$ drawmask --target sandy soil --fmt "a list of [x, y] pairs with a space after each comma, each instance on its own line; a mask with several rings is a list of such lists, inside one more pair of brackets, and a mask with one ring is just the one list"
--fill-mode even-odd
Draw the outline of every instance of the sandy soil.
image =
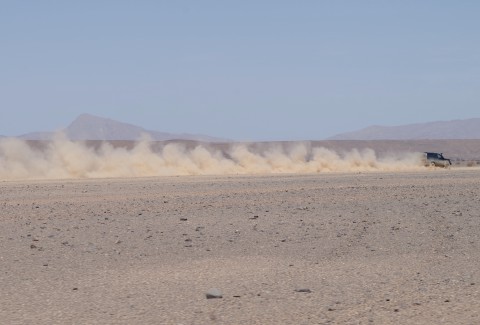
[[[2, 324], [369, 324], [480, 324], [480, 171], [476, 169], [453, 170], [440, 170], [410, 173], [383, 173], [209, 177], [202, 176], [124, 179], [0, 182], [0, 319]], [[217, 288], [224, 294], [222, 299], [206, 299], [205, 293], [211, 288]]]

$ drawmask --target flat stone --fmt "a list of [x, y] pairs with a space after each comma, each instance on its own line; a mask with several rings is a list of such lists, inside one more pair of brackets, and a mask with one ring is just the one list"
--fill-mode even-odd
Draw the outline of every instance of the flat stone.
[[306, 293], [311, 293], [312, 291], [310, 289], [306, 288], [302, 288], [298, 289], [295, 289], [295, 292]]
[[220, 290], [216, 288], [211, 288], [213, 289], [209, 289], [206, 293], [206, 298], [209, 299], [214, 299], [223, 298], [223, 296]]

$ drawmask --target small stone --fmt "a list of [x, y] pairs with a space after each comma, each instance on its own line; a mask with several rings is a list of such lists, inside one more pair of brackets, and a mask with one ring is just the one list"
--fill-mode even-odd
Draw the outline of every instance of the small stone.
[[180, 221], [186, 221], [189, 219], [187, 218], [180, 218]]
[[209, 299], [216, 299], [223, 298], [223, 296], [220, 290], [216, 288], [211, 288], [213, 289], [209, 289], [206, 293], [206, 298]]
[[304, 293], [311, 293], [312, 291], [310, 289], [306, 288], [302, 288], [298, 289], [295, 289], [295, 292]]

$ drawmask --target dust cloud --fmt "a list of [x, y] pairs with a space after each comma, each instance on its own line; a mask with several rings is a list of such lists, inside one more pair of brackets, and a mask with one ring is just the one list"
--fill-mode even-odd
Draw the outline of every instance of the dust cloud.
[[0, 139], [0, 180], [31, 179], [64, 179], [160, 176], [195, 175], [261, 174], [276, 173], [312, 173], [335, 172], [386, 171], [404, 171], [422, 168], [420, 154], [414, 153], [388, 156], [379, 158], [372, 149], [356, 150], [340, 153], [320, 147], [311, 147], [309, 143], [298, 143], [294, 145], [286, 146], [271, 144], [260, 149], [254, 145], [232, 144], [222, 150], [206, 145], [198, 145], [192, 148], [179, 143], [169, 143], [153, 151], [152, 144], [147, 138], [137, 142], [133, 148], [114, 147], [111, 143], [103, 142], [99, 147], [95, 148], [84, 143], [71, 141], [62, 136], [57, 136], [54, 140], [39, 148], [19, 139], [11, 138]]

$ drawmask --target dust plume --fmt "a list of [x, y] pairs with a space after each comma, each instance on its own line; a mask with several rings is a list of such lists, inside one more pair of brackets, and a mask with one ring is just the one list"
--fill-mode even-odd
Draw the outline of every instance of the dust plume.
[[299, 143], [288, 146], [273, 143], [260, 148], [254, 145], [232, 144], [222, 150], [208, 145], [198, 145], [191, 148], [179, 143], [170, 143], [154, 150], [151, 141], [144, 139], [136, 143], [133, 148], [115, 147], [110, 142], [104, 142], [98, 147], [89, 146], [82, 142], [71, 141], [60, 135], [40, 148], [15, 138], [0, 139], [0, 180], [23, 179], [65, 179], [88, 178], [131, 177], [189, 175], [263, 174], [272, 173], [305, 173], [414, 170], [422, 168], [421, 159], [419, 153], [413, 153], [379, 158], [372, 149], [356, 150], [340, 153], [321, 147], [311, 147], [309, 143]]

